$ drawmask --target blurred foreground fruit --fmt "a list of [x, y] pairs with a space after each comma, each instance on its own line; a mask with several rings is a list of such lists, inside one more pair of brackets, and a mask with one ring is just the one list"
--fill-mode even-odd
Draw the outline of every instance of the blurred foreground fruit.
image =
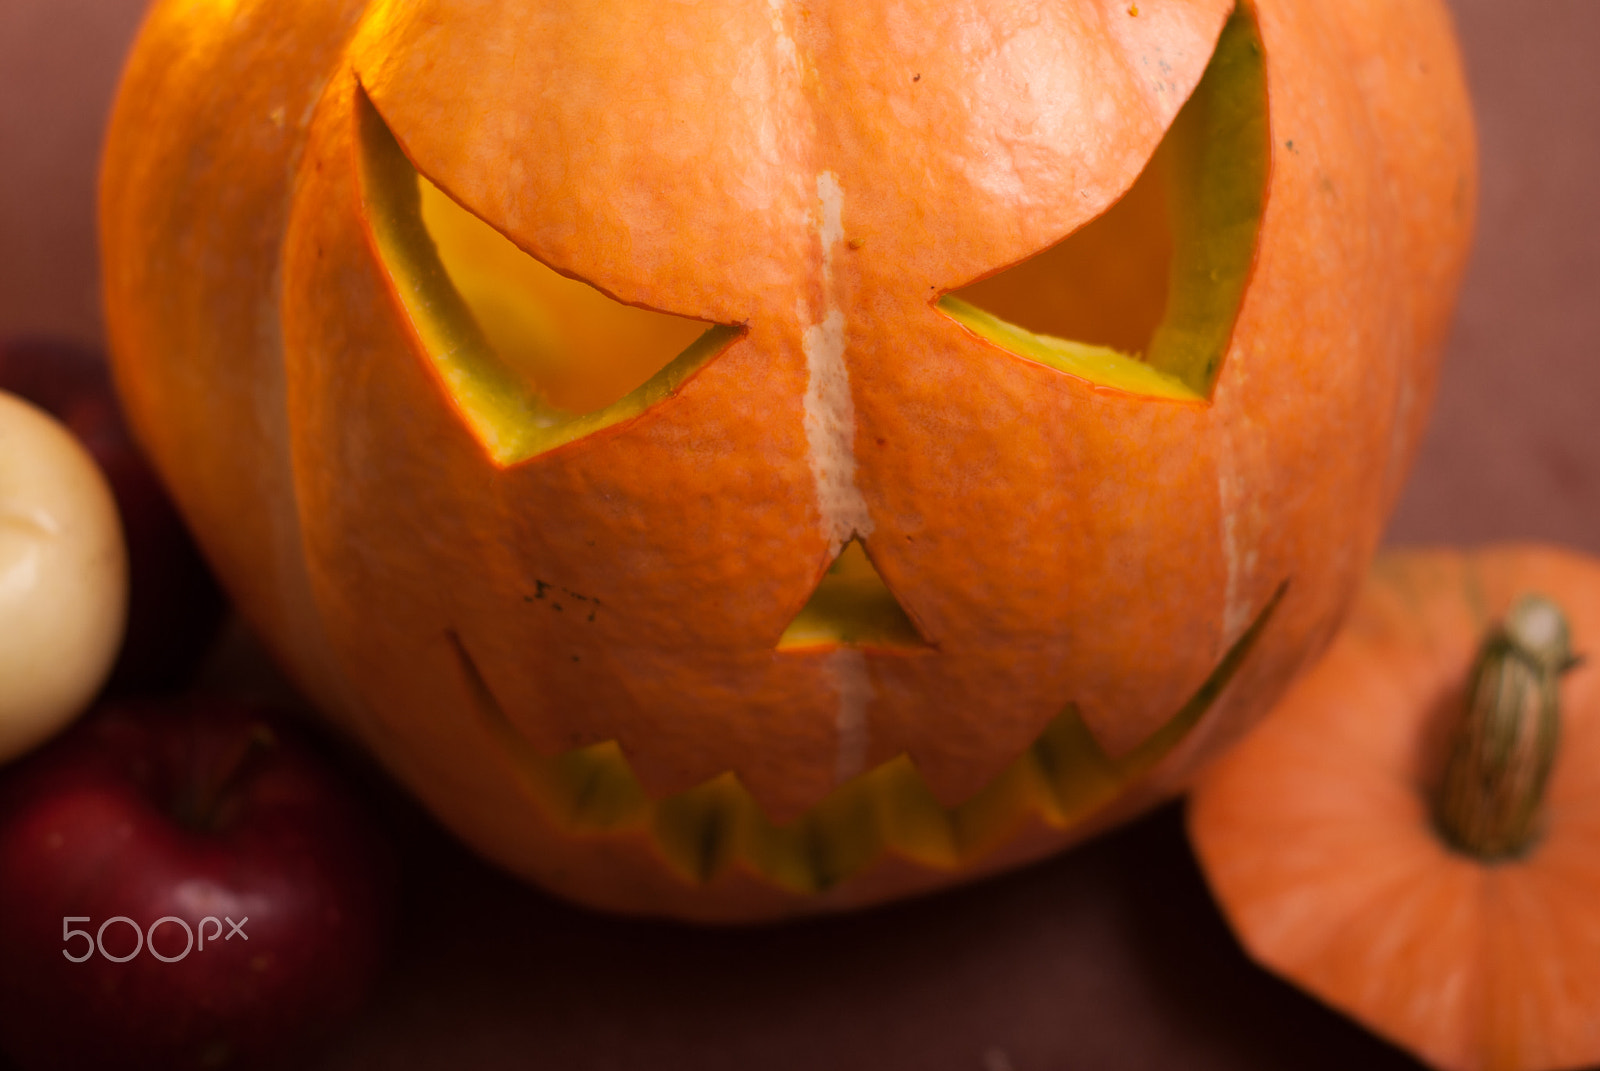
[[222, 699], [196, 699], [103, 707], [62, 739], [0, 777], [0, 1047], [25, 1070], [253, 1067], [286, 1056], [351, 1013], [373, 981], [392, 914], [393, 863], [386, 837], [335, 775], [280, 722]]
[[9, 394], [0, 391], [0, 764], [43, 742], [88, 706], [104, 681], [122, 637], [127, 599], [127, 567], [122, 535], [111, 493], [93, 460], [68, 431], [42, 411]]
[[1433, 1066], [1452, 1071], [1548, 1071], [1600, 1064], [1600, 670], [1600, 560], [1552, 548], [1511, 545], [1465, 554], [1443, 550], [1381, 556], [1347, 623], [1324, 661], [1298, 684], [1258, 730], [1200, 779], [1189, 808], [1192, 841], [1217, 900], [1245, 948], [1262, 964]]
[[103, 472], [115, 498], [127, 544], [129, 564], [128, 626], [112, 675], [110, 689], [118, 695], [176, 690], [190, 678], [219, 628], [225, 601], [165, 490], [128, 433], [103, 360], [93, 352], [53, 341], [26, 339], [0, 340], [0, 388], [23, 397], [58, 418], [80, 439]]

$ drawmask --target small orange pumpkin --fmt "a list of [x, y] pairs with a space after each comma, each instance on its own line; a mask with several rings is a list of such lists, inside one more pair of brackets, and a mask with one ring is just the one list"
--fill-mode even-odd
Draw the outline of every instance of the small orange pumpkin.
[[812, 4], [263, 0], [204, 5], [158, 0], [133, 52], [110, 127], [101, 192], [106, 299], [117, 374], [134, 422], [241, 608], [306, 690], [484, 853], [568, 896], [620, 909], [733, 920], [870, 902], [1036, 857], [1152, 804], [1252, 721], [1331, 631], [1373, 549], [1416, 442], [1470, 228], [1475, 186], [1472, 132], [1455, 44], [1441, 3], [1190, 0]]
[[[1600, 562], [1570, 553], [1539, 547], [1504, 547], [1473, 554], [1421, 552], [1381, 556], [1347, 625], [1324, 659], [1247, 739], [1202, 776], [1190, 800], [1191, 839], [1216, 897], [1245, 947], [1260, 962], [1433, 1065], [1453, 1071], [1576, 1068], [1600, 1063], [1600, 816], [1600, 674], [1591, 663], [1566, 674], [1566, 653], [1600, 650]], [[1559, 618], [1536, 595], [1554, 600], [1567, 625], [1526, 637]]]

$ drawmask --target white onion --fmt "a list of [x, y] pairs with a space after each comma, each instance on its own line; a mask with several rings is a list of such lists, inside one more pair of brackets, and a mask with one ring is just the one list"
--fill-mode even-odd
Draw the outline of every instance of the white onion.
[[91, 702], [112, 666], [125, 628], [127, 593], [126, 553], [114, 498], [95, 462], [67, 429], [42, 411], [12, 395], [0, 391], [0, 763], [16, 757], [62, 729]]

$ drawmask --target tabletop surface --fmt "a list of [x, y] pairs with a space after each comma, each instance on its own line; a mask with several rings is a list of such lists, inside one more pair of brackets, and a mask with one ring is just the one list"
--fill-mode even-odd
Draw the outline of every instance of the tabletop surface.
[[[1178, 804], [1070, 854], [996, 881], [861, 915], [745, 931], [713, 931], [605, 918], [557, 903], [477, 862], [406, 803], [390, 806], [404, 848], [406, 909], [393, 964], [368, 1012], [315, 1059], [317, 1069], [554, 1067], [582, 1069], [789, 1068], [1033, 1071], [1074, 1068], [1403, 1068], [1411, 1061], [1248, 964], [1224, 928], [1186, 847]], [[1545, 539], [1600, 554], [1600, 438], [1592, 434], [1600, 388], [1600, 200], [1600, 5], [1590, 0], [1454, 0], [1479, 125], [1482, 181], [1477, 245], [1459, 305], [1432, 424], [1387, 538], [1396, 543]], [[93, 236], [93, 163], [119, 61], [139, 19], [140, 0], [7, 0], [0, 4], [0, 334], [46, 334], [99, 343]]]

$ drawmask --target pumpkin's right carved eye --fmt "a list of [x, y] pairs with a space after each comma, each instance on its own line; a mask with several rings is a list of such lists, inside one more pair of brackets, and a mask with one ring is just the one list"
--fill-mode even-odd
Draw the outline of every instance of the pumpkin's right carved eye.
[[497, 464], [509, 465], [640, 413], [660, 399], [743, 332], [741, 327], [716, 324], [624, 304], [582, 280], [566, 277], [525, 252], [417, 172], [368, 98], [358, 93], [361, 184], [369, 227], [399, 298], [432, 363], [467, 422]]

